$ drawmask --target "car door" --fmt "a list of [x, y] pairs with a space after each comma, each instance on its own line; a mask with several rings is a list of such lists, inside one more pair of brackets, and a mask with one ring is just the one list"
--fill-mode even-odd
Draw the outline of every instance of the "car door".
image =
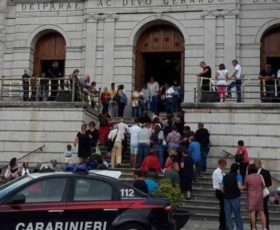
[[53, 226], [60, 225], [62, 226], [64, 221], [64, 212], [66, 207], [66, 203], [64, 200], [64, 194], [66, 189], [67, 181], [67, 177], [60, 177], [58, 178], [41, 178], [22, 187], [9, 195], [1, 206], [1, 229], [9, 230], [40, 229], [52, 229]]
[[72, 189], [72, 195], [71, 199], [67, 204], [67, 209], [66, 213], [67, 218], [71, 223], [75, 223], [79, 226], [85, 229], [107, 230], [111, 229], [111, 225], [114, 220], [121, 210], [122, 206], [120, 200], [119, 194], [114, 187], [114, 186], [105, 180], [98, 179], [87, 177], [77, 177], [73, 178]]

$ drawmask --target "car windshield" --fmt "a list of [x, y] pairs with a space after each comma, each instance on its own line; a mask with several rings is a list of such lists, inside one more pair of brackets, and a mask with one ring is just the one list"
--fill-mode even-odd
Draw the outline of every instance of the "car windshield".
[[0, 187], [0, 202], [6, 195], [7, 194], [12, 191], [18, 187], [19, 187], [29, 181], [32, 180], [32, 177], [28, 176], [23, 176], [25, 177], [20, 177], [1, 186]]

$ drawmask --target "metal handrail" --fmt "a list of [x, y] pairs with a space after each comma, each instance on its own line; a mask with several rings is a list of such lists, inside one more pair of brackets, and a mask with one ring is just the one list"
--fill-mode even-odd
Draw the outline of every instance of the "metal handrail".
[[[41, 146], [32, 151], [17, 159], [19, 161], [32, 154], [40, 150], [42, 152], [44, 147], [46, 146], [44, 145]], [[1, 168], [3, 170], [7, 168], [8, 166], [7, 165]]]
[[47, 78], [31, 77], [27, 79], [25, 83], [22, 78], [16, 77], [7, 77], [3, 76], [0, 80], [0, 100], [4, 100], [7, 98], [15, 99], [13, 98], [22, 98], [22, 100], [40, 101], [55, 100], [57, 95], [61, 92], [70, 92], [69, 101], [73, 102], [78, 101], [90, 102], [92, 101], [99, 102], [100, 92], [94, 92], [94, 93], [89, 90], [86, 93], [86, 89], [80, 80], [74, 77], [68, 76], [57, 78]]
[[[241, 90], [242, 94], [242, 99], [248, 99], [261, 100], [261, 102], [267, 102], [267, 101], [269, 97], [269, 101], [274, 102], [279, 101], [280, 103], [280, 89], [279, 91], [280, 83], [280, 79], [277, 78], [273, 79], [269, 79], [270, 81], [274, 80], [273, 89], [273, 95], [268, 96], [268, 86], [265, 79], [252, 79], [244, 77], [240, 80], [242, 80]], [[204, 91], [202, 90], [202, 86], [203, 80], [209, 80], [209, 83], [210, 91], [216, 91], [217, 84], [217, 80], [212, 78], [198, 77], [197, 84], [195, 100], [197, 100], [194, 102], [199, 102], [201, 98], [202, 93], [206, 93], [209, 91]], [[228, 85], [234, 80], [228, 80], [226, 85]], [[245, 96], [245, 94], [250, 94], [249, 96]]]

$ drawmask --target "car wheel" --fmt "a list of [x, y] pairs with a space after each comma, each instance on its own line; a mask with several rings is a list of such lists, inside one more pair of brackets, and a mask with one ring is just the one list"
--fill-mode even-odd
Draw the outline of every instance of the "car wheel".
[[145, 230], [145, 229], [142, 225], [135, 223], [131, 223], [123, 225], [118, 229], [121, 230]]

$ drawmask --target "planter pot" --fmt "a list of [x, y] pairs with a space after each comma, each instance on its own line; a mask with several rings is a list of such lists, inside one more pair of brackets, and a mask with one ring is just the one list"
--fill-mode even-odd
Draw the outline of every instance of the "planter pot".
[[189, 219], [191, 215], [191, 212], [186, 209], [180, 208], [178, 209], [176, 209], [173, 214], [173, 217], [176, 223], [176, 230], [180, 230], [181, 229], [185, 226]]

